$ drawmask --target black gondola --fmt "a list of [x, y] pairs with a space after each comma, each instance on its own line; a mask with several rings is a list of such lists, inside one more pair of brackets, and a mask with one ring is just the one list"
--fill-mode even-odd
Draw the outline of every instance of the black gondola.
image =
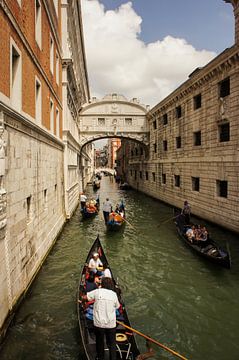
[[125, 218], [125, 212], [123, 209], [120, 214], [116, 212], [112, 212], [109, 214], [109, 218], [106, 224], [107, 228], [107, 230], [112, 231], [117, 231], [123, 229], [126, 223]]
[[184, 215], [178, 214], [175, 218], [175, 222], [177, 230], [179, 234], [182, 239], [188, 246], [194, 250], [201, 256], [211, 261], [212, 262], [222, 266], [226, 268], [230, 269], [231, 265], [231, 260], [229, 252], [221, 248], [215, 241], [211, 239], [209, 235], [207, 239], [204, 244], [199, 241], [198, 243], [190, 241], [186, 236], [186, 232], [189, 227], [185, 222]]
[[[95, 337], [93, 325], [93, 321], [87, 318], [87, 314], [85, 309], [80, 301], [82, 295], [85, 294], [85, 281], [88, 269], [87, 263], [88, 264], [93, 253], [97, 252], [98, 253], [103, 264], [105, 264], [110, 269], [108, 262], [99, 239], [99, 237], [97, 237], [88, 254], [85, 265], [83, 267], [79, 284], [78, 292], [77, 297], [77, 307], [78, 317], [80, 332], [85, 353], [87, 360], [95, 360], [96, 356], [96, 350]], [[116, 331], [116, 335], [117, 359], [126, 360], [135, 360], [138, 355], [139, 355], [139, 351], [133, 334], [128, 332], [123, 326], [117, 325]], [[122, 305], [120, 314], [117, 316], [117, 320], [121, 321], [126, 325], [130, 326], [130, 324], [121, 294], [121, 291], [113, 276], [111, 269], [112, 278], [115, 284], [118, 297], [119, 301]], [[109, 360], [109, 353], [105, 346], [105, 360]]]

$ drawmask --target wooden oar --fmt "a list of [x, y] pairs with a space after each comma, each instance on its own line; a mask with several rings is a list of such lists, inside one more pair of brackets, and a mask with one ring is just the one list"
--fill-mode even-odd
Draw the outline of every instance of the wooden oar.
[[177, 218], [177, 217], [181, 215], [182, 214], [177, 214], [179, 215], [170, 218], [164, 221], [158, 225], [156, 226], [158, 227], [172, 220]]
[[126, 328], [143, 337], [153, 343], [159, 346], [165, 350], [166, 350], [176, 356], [184, 360], [188, 360], [188, 359], [171, 349], [157, 341], [142, 333], [137, 330], [130, 327], [119, 321], [117, 321], [118, 324]]
[[138, 230], [132, 225], [132, 224], [119, 214], [123, 220], [124, 221], [128, 224], [136, 231]]

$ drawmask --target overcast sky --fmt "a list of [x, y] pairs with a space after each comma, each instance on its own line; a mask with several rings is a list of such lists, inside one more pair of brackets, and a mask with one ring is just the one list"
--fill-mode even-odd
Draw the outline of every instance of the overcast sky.
[[204, 65], [227, 47], [232, 46], [234, 41], [234, 20], [232, 6], [221, 0], [137, 0], [130, 1], [115, 0], [82, 0], [82, 8], [86, 54], [91, 96], [101, 98], [106, 94], [115, 92], [124, 95], [129, 99], [137, 96], [143, 104], [155, 105], [188, 78], [189, 74], [196, 68]]

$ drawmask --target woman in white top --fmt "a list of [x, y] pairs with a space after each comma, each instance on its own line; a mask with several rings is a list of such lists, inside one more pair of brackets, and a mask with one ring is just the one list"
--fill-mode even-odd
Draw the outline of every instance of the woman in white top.
[[92, 258], [90, 259], [88, 267], [89, 267], [89, 270], [94, 272], [95, 273], [97, 272], [98, 268], [98, 267], [102, 267], [103, 265], [99, 257], [99, 254], [98, 253], [94, 253]]

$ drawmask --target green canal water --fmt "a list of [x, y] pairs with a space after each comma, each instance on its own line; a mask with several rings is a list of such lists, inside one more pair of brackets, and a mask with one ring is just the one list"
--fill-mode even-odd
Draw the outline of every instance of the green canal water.
[[[103, 177], [100, 192], [101, 203], [109, 196], [114, 204], [120, 199], [124, 199], [127, 212], [127, 219], [134, 227], [127, 225], [122, 233], [107, 233], [101, 215], [83, 222], [78, 208], [73, 217], [66, 225], [62, 233], [39, 273], [17, 313], [13, 324], [10, 328], [0, 353], [0, 360], [35, 360], [84, 359], [79, 333], [76, 310], [76, 292], [81, 269], [91, 245], [98, 233], [114, 273], [118, 276], [122, 288], [127, 309], [132, 326], [192, 360], [239, 360], [239, 308], [238, 304], [239, 292], [239, 240], [237, 236], [216, 226], [206, 223], [211, 234], [224, 246], [229, 242], [232, 258], [232, 269], [228, 270], [216, 266], [200, 258], [184, 245], [177, 235], [173, 222], [163, 222], [172, 216], [172, 208], [140, 193], [119, 191], [116, 184], [110, 181], [110, 177]], [[156, 353], [155, 359], [176, 359], [174, 356], [154, 346]], [[137, 338], [141, 352], [145, 349], [144, 339]], [[88, 194], [93, 194], [92, 188], [88, 187]]]

